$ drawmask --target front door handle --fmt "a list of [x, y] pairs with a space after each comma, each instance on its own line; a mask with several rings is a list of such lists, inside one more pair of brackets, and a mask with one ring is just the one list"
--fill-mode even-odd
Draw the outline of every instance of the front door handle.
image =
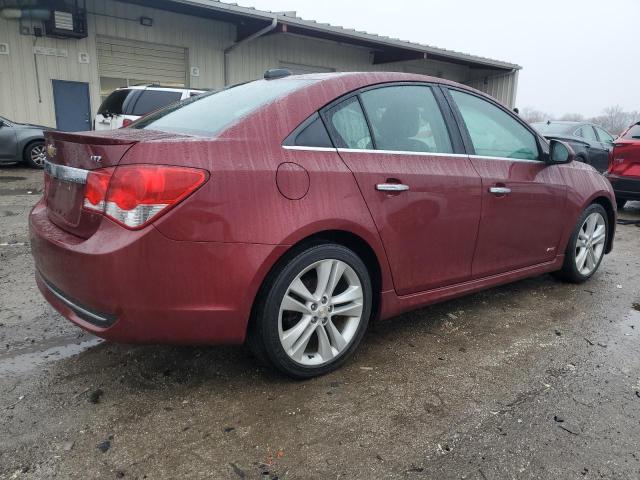
[[403, 192], [409, 190], [409, 186], [404, 184], [396, 183], [382, 183], [376, 185], [376, 190], [380, 191], [395, 192]]
[[505, 195], [511, 193], [511, 189], [507, 187], [491, 187], [490, 189], [489, 187], [489, 192], [495, 195]]

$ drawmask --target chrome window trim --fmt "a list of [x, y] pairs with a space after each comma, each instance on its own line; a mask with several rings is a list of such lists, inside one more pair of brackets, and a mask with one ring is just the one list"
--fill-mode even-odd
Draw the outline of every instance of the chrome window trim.
[[545, 163], [541, 160], [523, 159], [522, 159], [503, 157], [486, 156], [480, 155], [469, 155], [470, 158], [474, 158], [491, 160], [512, 161], [528, 163]]
[[82, 184], [86, 184], [86, 182], [89, 171], [73, 167], [55, 164], [45, 159], [44, 167], [44, 171], [53, 178], [74, 183]]
[[372, 153], [376, 154], [399, 155], [424, 156], [429, 157], [429, 156], [452, 157], [464, 157], [468, 155], [462, 153], [449, 153], [427, 152], [403, 151], [380, 150], [368, 149], [359, 149], [341, 148], [337, 148], [338, 152], [351, 153]]
[[286, 150], [292, 150], [313, 151], [334, 152], [338, 152], [336, 148], [326, 147], [313, 147], [299, 146], [283, 145], [282, 148]]

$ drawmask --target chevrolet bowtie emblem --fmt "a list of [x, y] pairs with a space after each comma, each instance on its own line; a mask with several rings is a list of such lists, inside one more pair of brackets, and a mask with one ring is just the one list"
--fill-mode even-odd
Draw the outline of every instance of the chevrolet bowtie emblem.
[[57, 148], [52, 144], [48, 144], [47, 147], [46, 151], [49, 158], [54, 158], [57, 152]]

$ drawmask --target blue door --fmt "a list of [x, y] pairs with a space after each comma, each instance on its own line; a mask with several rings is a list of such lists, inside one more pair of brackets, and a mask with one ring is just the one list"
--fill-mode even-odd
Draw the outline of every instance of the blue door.
[[71, 81], [53, 80], [53, 93], [56, 121], [57, 129], [64, 131], [86, 131], [91, 129], [90, 111], [89, 90], [88, 83]]

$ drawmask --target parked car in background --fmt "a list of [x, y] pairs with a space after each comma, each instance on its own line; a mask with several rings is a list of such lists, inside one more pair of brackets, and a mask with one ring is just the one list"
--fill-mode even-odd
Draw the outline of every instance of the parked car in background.
[[618, 209], [622, 209], [628, 200], [640, 200], [640, 121], [630, 127], [615, 140], [613, 151], [606, 176], [612, 184], [616, 197]]
[[612, 150], [613, 146], [614, 137], [601, 127], [590, 123], [563, 121], [532, 122], [532, 126], [548, 139], [557, 139], [567, 142], [572, 147], [576, 154], [576, 160], [590, 165], [600, 172], [605, 172], [609, 164], [609, 155]]
[[592, 168], [574, 161], [569, 145], [557, 140], [546, 141], [512, 112], [487, 95], [460, 84], [422, 75], [374, 72], [304, 75], [257, 81], [189, 99], [146, 116], [128, 128], [107, 133], [47, 133], [46, 193], [30, 214], [30, 235], [38, 286], [47, 300], [67, 319], [103, 338], [120, 342], [196, 344], [248, 343], [258, 357], [296, 378], [307, 378], [336, 369], [354, 352], [372, 318], [387, 319], [410, 309], [549, 271], [565, 280], [579, 283], [590, 279], [612, 247], [616, 221], [615, 200], [610, 183]]
[[118, 129], [128, 125], [142, 116], [173, 103], [205, 92], [205, 90], [190, 89], [184, 88], [165, 87], [158, 85], [141, 85], [119, 88], [113, 91], [102, 103], [97, 113], [94, 123], [94, 130], [107, 130]]
[[44, 162], [46, 158], [44, 142], [44, 132], [51, 129], [47, 127], [37, 125], [18, 123], [0, 116], [0, 165], [17, 163], [22, 162], [34, 168], [43, 168]]

